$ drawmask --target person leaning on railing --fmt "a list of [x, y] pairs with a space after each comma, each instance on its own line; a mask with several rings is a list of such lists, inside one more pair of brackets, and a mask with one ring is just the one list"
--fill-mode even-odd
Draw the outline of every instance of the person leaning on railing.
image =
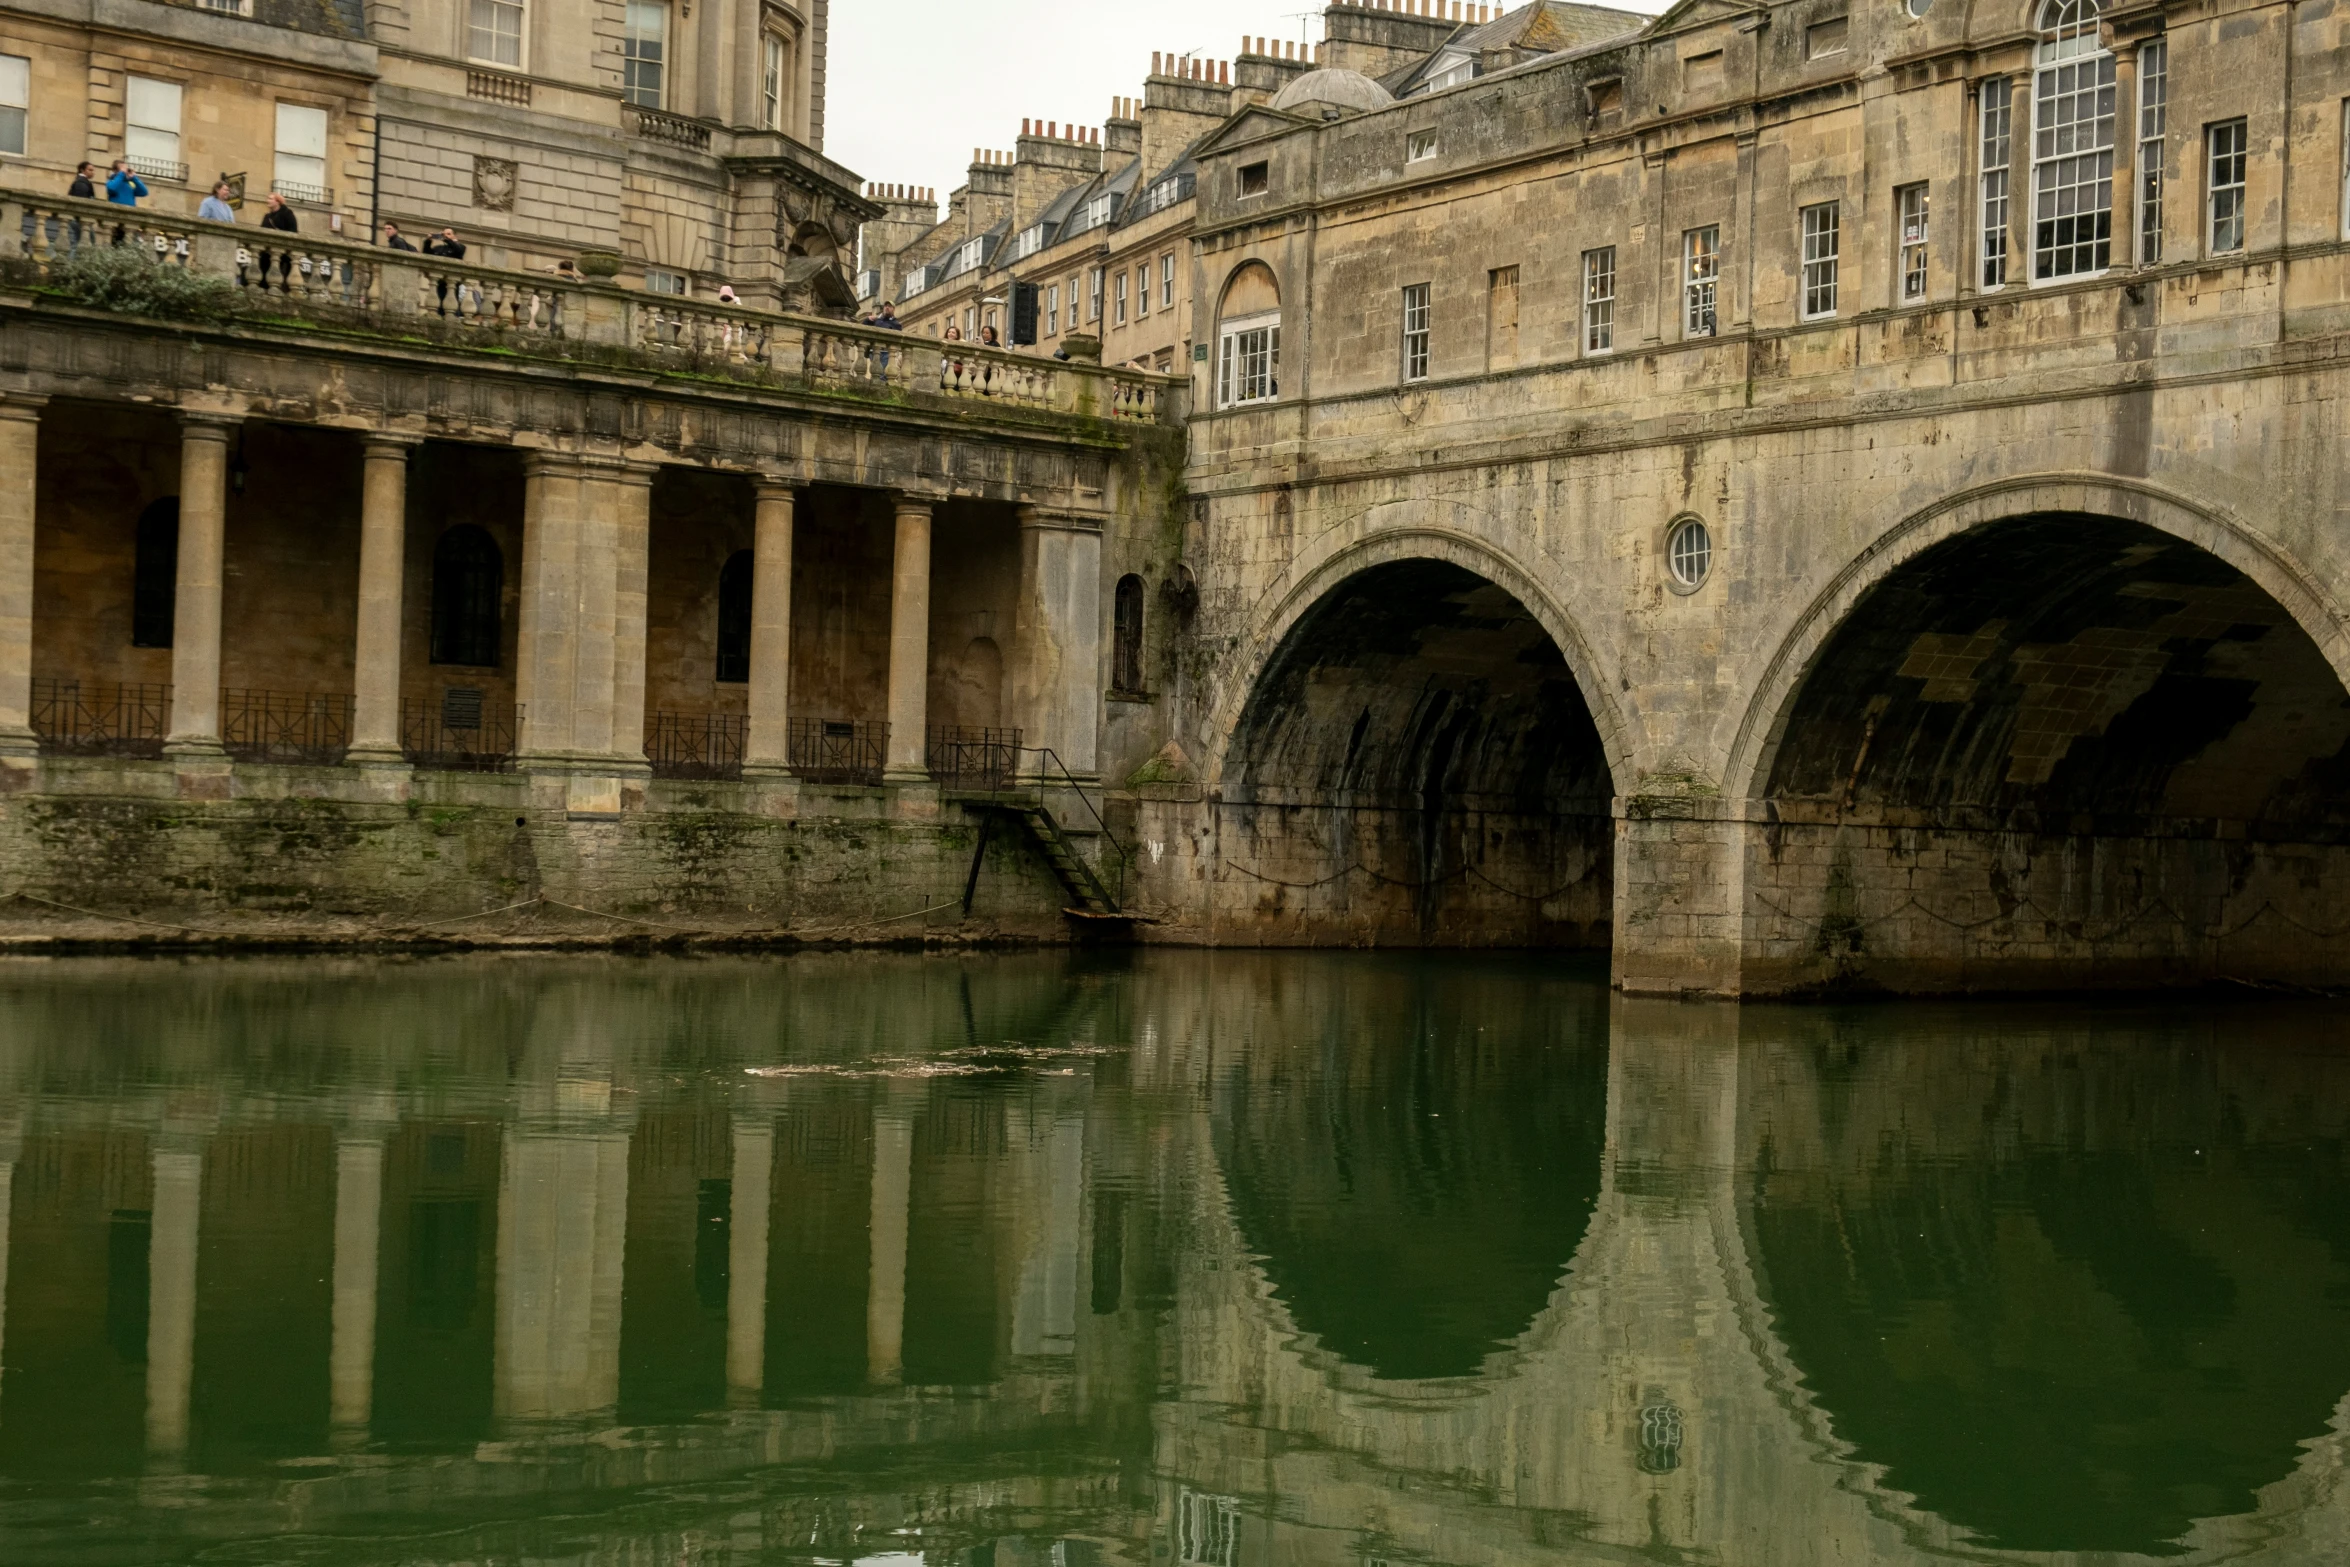
[[237, 220], [228, 200], [231, 190], [229, 183], [224, 180], [217, 183], [200, 204], [196, 214], [197, 218], [201, 220], [224, 223], [233, 223]]
[[[260, 224], [261, 228], [289, 233], [298, 232], [297, 216], [279, 193], [272, 191], [267, 198], [267, 207]], [[281, 292], [289, 287], [294, 258], [291, 250], [281, 250], [275, 253]], [[267, 289], [273, 254], [266, 248], [259, 252], [260, 287]]]
[[[466, 255], [466, 246], [455, 236], [452, 228], [445, 227], [436, 235], [428, 235], [423, 243], [422, 254], [460, 263]], [[447, 312], [450, 283], [447, 275], [435, 279], [439, 313], [445, 316]], [[459, 310], [462, 316], [466, 297], [461, 282], [458, 289]]]

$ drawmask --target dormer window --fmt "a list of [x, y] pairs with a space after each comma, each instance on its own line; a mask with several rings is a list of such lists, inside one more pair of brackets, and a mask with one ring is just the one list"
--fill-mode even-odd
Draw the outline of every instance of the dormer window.
[[1439, 55], [1432, 65], [1425, 89], [1430, 92], [1439, 91], [1474, 79], [1479, 74], [1475, 57], [1462, 53], [1448, 52]]
[[1243, 198], [1264, 195], [1269, 191], [1269, 163], [1258, 162], [1249, 165], [1241, 166], [1238, 171], [1238, 194]]

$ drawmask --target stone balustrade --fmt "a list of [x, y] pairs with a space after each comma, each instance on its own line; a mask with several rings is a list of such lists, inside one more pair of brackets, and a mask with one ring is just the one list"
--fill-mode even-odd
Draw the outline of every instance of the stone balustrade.
[[1073, 416], [1176, 423], [1185, 413], [1181, 380], [1143, 372], [926, 339], [860, 325], [627, 290], [609, 282], [510, 270], [307, 234], [291, 235], [0, 187], [0, 261], [38, 281], [83, 245], [135, 245], [161, 261], [237, 284], [252, 314], [280, 314], [282, 306], [327, 306], [406, 331], [430, 323], [529, 340], [556, 354], [576, 348], [633, 352], [660, 366], [813, 387], [1018, 407]]

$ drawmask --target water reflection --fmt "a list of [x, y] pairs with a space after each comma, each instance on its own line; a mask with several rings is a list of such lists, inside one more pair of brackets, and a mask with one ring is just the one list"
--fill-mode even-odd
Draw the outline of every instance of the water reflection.
[[2338, 1010], [2316, 1007], [1730, 1009], [1610, 1000], [1596, 972], [1519, 959], [1161, 955], [1126, 962], [1065, 957], [10, 964], [0, 974], [0, 1561], [18, 1562], [842, 1562], [952, 1564], [1733, 1561], [2112, 1560], [2126, 1553], [2309, 1563], [2350, 1559], [2344, 1420], [2350, 1418], [2350, 1059]]

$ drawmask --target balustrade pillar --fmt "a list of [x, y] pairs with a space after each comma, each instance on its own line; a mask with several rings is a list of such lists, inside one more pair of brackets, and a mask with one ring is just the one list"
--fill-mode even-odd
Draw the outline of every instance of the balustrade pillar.
[[897, 499], [888, 686], [888, 741], [884, 779], [890, 782], [927, 782], [927, 705], [932, 503], [926, 498], [908, 495]]
[[46, 399], [11, 392], [0, 403], [0, 473], [8, 476], [0, 485], [0, 760], [37, 755], [38, 743], [30, 722], [36, 507], [36, 457], [39, 414]]
[[368, 766], [405, 766], [400, 714], [406, 483], [408, 458], [413, 439], [371, 434], [363, 446], [361, 528], [357, 619], [354, 664], [354, 712], [348, 762]]
[[172, 642], [172, 714], [165, 754], [179, 759], [222, 758], [220, 695], [228, 446], [236, 422], [216, 416], [183, 414], [177, 565]]
[[730, 1403], [740, 1407], [756, 1407], [763, 1384], [774, 1138], [772, 1123], [763, 1121], [735, 1126], [730, 1189], [726, 1377]]
[[170, 1466], [184, 1457], [188, 1446], [203, 1159], [201, 1150], [164, 1146], [153, 1152], [147, 1337], [146, 1432], [150, 1459]]
[[1097, 771], [1102, 692], [1108, 682], [1102, 663], [1101, 590], [1101, 525], [1098, 518], [1023, 508], [1020, 513], [1020, 577], [1015, 609], [1014, 711], [1024, 747], [1050, 748], [1071, 777], [1089, 781]]
[[745, 773], [783, 774], [789, 762], [792, 565], [794, 541], [794, 489], [780, 482], [762, 481], [756, 487], [754, 552], [747, 729], [744, 756]]
[[363, 1441], [371, 1419], [384, 1151], [384, 1142], [375, 1136], [344, 1139], [338, 1146], [330, 1340], [330, 1425], [338, 1443]]

